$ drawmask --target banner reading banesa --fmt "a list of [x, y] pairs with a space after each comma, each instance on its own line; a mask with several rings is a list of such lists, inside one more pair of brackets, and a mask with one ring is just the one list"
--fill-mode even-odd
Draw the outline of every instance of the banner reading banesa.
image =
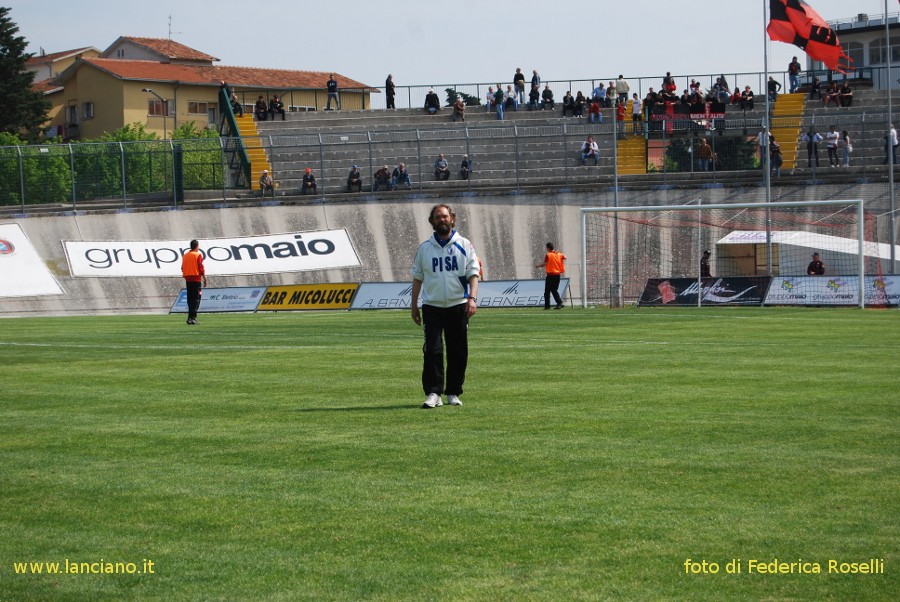
[[18, 224], [2, 224], [0, 228], [0, 284], [0, 297], [12, 297], [63, 294], [61, 288], [24, 232]]
[[[200, 249], [204, 256], [204, 264], [208, 276], [244, 275], [317, 270], [360, 266], [359, 259], [345, 229], [336, 230], [304, 232], [233, 238], [200, 239]], [[189, 250], [188, 241], [63, 241], [71, 274], [78, 277], [180, 277], [182, 255]]]
[[338, 284], [315, 284], [280, 286], [271, 286], [267, 288], [257, 308], [258, 311], [287, 311], [333, 309], [349, 309], [354, 294], [360, 286], [356, 283], [340, 283]]
[[[544, 280], [509, 280], [505, 281], [492, 281], [480, 282], [478, 286], [477, 304], [479, 308], [486, 307], [532, 307], [543, 305]], [[350, 309], [407, 309], [411, 307], [411, 282], [399, 282], [397, 283], [361, 283]], [[565, 299], [569, 278], [562, 278], [560, 284], [560, 296]]]

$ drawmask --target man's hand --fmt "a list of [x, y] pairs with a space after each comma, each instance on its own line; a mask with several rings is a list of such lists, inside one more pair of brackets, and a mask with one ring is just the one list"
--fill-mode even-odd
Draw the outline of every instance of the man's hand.
[[411, 310], [411, 317], [415, 324], [421, 325], [421, 320], [420, 311], [418, 307], [414, 305]]

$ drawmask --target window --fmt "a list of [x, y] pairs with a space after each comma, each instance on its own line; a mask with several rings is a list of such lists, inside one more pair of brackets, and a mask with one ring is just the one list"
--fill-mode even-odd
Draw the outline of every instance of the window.
[[167, 101], [164, 102], [154, 98], [148, 101], [148, 116], [158, 116], [160, 117], [173, 115], [171, 104]]
[[210, 107], [210, 103], [206, 102], [198, 101], [188, 101], [188, 113], [190, 114], [207, 115]]
[[851, 68], [860, 68], [865, 65], [864, 56], [864, 45], [860, 42], [852, 41], [842, 45], [845, 52], [850, 58], [852, 61]]
[[82, 119], [92, 119], [94, 116], [94, 102], [86, 102], [82, 104]]
[[[885, 50], [885, 42], [882, 37], [873, 41], [869, 45], [869, 64], [873, 65], [878, 64], [886, 64], [887, 60], [887, 56]], [[900, 63], [900, 37], [891, 37], [891, 60], [892, 64]]]
[[70, 105], [68, 108], [68, 118], [67, 120], [69, 124], [77, 124], [79, 121], [78, 116], [77, 105]]

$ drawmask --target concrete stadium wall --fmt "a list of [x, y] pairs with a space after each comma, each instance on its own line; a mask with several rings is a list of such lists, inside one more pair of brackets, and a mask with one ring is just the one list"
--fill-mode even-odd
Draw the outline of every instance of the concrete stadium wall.
[[[533, 266], [542, 260], [546, 241], [553, 241], [568, 257], [567, 265], [574, 298], [580, 299], [580, 207], [614, 205], [613, 192], [553, 192], [545, 194], [482, 193], [441, 198], [427, 194], [382, 201], [362, 196], [359, 201], [312, 204], [101, 213], [0, 219], [2, 223], [19, 223], [63, 289], [64, 294], [38, 297], [0, 297], [0, 316], [66, 315], [167, 312], [183, 285], [181, 278], [77, 278], [70, 275], [62, 240], [128, 241], [133, 240], [183, 240], [242, 236], [346, 228], [362, 263], [359, 268], [249, 276], [210, 277], [209, 287], [369, 281], [409, 281], [409, 267], [418, 244], [432, 233], [426, 217], [432, 204], [446, 202], [456, 211], [459, 231], [472, 240], [484, 262], [486, 280], [542, 278], [542, 270]], [[763, 188], [702, 189], [620, 192], [620, 206], [681, 204], [701, 199], [703, 203], [760, 202], [766, 200]], [[818, 200], [830, 198], [864, 199], [876, 206], [887, 206], [885, 186], [859, 185], [773, 188], [773, 200]], [[888, 236], [880, 231], [879, 236], [885, 242]]]

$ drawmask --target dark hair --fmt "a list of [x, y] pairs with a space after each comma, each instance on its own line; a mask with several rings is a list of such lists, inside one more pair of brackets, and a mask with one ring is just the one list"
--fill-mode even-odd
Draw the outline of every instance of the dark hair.
[[190, 241], [190, 248], [193, 250], [198, 248], [199, 247], [199, 243], [197, 239], [194, 239]]
[[455, 220], [456, 216], [449, 205], [445, 204], [438, 204], [433, 206], [430, 212], [428, 221], [433, 225], [433, 220], [435, 211], [440, 208], [446, 208], [449, 213], [455, 226]]
[[551, 251], [554, 250], [554, 246], [552, 242], [547, 242], [546, 244], [546, 248]]

